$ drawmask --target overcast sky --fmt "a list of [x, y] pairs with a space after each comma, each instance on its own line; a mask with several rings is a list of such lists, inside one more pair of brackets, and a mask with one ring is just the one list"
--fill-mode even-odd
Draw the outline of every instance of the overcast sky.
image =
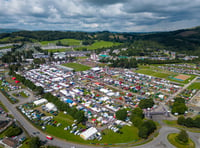
[[122, 32], [139, 32], [162, 31], [166, 31], [192, 27], [200, 25], [200, 0], [0, 0], [0, 28], [15, 28], [31, 30], [62, 30], [95, 31], [102, 31], [104, 30]]

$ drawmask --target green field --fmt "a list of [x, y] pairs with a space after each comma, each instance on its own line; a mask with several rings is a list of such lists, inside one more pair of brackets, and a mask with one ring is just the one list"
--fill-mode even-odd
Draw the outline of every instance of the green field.
[[72, 68], [76, 71], [85, 71], [90, 69], [91, 67], [84, 65], [76, 63], [66, 63], [61, 65]]
[[105, 47], [106, 48], [119, 45], [122, 43], [111, 42], [107, 41], [97, 41], [91, 45], [87, 46], [86, 46], [75, 48], [76, 50], [80, 50], [85, 48], [89, 50], [93, 50]]
[[12, 46], [6, 46], [4, 47], [0, 47], [0, 50], [10, 48], [14, 47]]
[[155, 77], [164, 78], [169, 78], [167, 77], [171, 75], [170, 74], [159, 72], [149, 69], [140, 69], [135, 72], [140, 73], [153, 76]]
[[200, 89], [200, 82], [194, 82], [196, 83], [192, 83], [188, 88], [189, 89]]
[[169, 71], [163, 70], [155, 66], [139, 66], [139, 70], [136, 70], [135, 72], [144, 74], [160, 78], [163, 78], [174, 82], [186, 84], [188, 83], [196, 77], [195, 75], [190, 75], [188, 76], [192, 76], [191, 77], [184, 81], [181, 81], [170, 78], [170, 76], [173, 77], [178, 76], [176, 75], [180, 75], [178, 73], [174, 73]]
[[59, 41], [62, 43], [62, 44], [71, 46], [72, 45], [81, 45], [81, 41], [80, 40], [72, 39], [62, 39], [60, 40], [47, 41], [43, 41], [39, 43], [44, 46], [50, 44], [48, 43], [53, 44], [55, 44]]
[[57, 52], [66, 52], [66, 49], [64, 48], [60, 48], [62, 49], [47, 49], [48, 52], [54, 52], [52, 53]]
[[180, 142], [177, 138], [176, 135], [177, 137], [178, 133], [171, 133], [173, 134], [169, 134], [167, 138], [168, 139], [170, 143], [178, 148], [195, 148], [195, 143], [190, 139], [189, 138], [189, 142], [185, 144]]
[[105, 47], [110, 47], [120, 45], [120, 43], [116, 43], [107, 41], [98, 41], [94, 43], [87, 48], [90, 50], [92, 50]]

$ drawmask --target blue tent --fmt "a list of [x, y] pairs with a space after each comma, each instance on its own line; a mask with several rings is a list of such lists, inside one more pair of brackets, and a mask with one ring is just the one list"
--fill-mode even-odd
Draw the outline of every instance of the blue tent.
[[64, 102], [69, 103], [73, 103], [73, 101], [69, 99], [68, 99]]

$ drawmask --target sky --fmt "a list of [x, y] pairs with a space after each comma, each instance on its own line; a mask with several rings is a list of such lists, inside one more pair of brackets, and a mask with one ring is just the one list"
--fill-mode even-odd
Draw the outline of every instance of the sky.
[[194, 27], [200, 25], [200, 0], [0, 0], [0, 28], [15, 28], [29, 30], [62, 30], [85, 31], [101, 31], [130, 32], [142, 32], [163, 31], [167, 31]]

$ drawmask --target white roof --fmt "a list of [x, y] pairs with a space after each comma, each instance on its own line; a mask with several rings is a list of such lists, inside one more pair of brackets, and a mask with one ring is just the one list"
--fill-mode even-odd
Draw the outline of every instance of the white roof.
[[50, 110], [57, 111], [57, 110], [56, 106], [52, 103], [47, 103], [46, 106], [47, 109]]
[[36, 106], [39, 105], [49, 102], [45, 99], [39, 99], [41, 100], [37, 100], [33, 102]]
[[97, 133], [98, 132], [96, 128], [94, 127], [92, 127], [88, 129], [80, 134], [80, 137], [84, 139], [85, 140], [86, 140]]

